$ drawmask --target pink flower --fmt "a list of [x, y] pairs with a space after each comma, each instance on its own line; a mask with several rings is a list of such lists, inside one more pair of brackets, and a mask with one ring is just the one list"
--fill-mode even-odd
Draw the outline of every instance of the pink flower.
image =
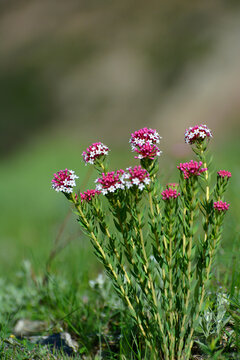
[[79, 178], [76, 176], [74, 171], [66, 169], [65, 170], [61, 170], [54, 174], [54, 178], [52, 180], [52, 187], [55, 191], [59, 192], [68, 193], [72, 193], [73, 191], [73, 187], [76, 186], [75, 179]]
[[201, 168], [202, 164], [201, 160], [199, 163], [196, 161], [191, 160], [189, 163], [180, 163], [180, 165], [176, 167], [184, 173], [184, 178], [187, 179], [192, 176], [197, 176], [201, 174], [203, 172], [207, 171], [207, 168]]
[[90, 164], [94, 164], [95, 160], [100, 158], [100, 157], [108, 155], [109, 148], [107, 146], [100, 142], [96, 142], [98, 143], [94, 143], [90, 146], [82, 153], [83, 159], [84, 160], [86, 165], [89, 163]]
[[180, 197], [180, 193], [177, 193], [177, 190], [175, 189], [168, 188], [166, 189], [161, 193], [162, 197], [163, 200], [165, 201], [171, 199], [169, 198], [173, 198], [176, 199], [179, 195]]
[[85, 201], [90, 202], [96, 195], [100, 194], [100, 191], [92, 189], [90, 190], [88, 190], [83, 193], [80, 193], [81, 201]]
[[111, 193], [115, 193], [114, 192], [119, 189], [124, 189], [124, 186], [121, 181], [120, 178], [124, 173], [124, 170], [120, 169], [115, 172], [113, 171], [106, 174], [102, 173], [102, 177], [97, 179], [96, 180], [96, 190], [100, 192], [104, 195]]
[[131, 144], [133, 152], [134, 150], [136, 145], [143, 145], [147, 142], [150, 144], [155, 144], [159, 143], [161, 138], [155, 129], [147, 128], [145, 127], [131, 134], [131, 137], [129, 141]]
[[231, 172], [223, 170], [219, 170], [221, 171], [218, 171], [218, 176], [223, 178], [227, 177], [225, 178], [230, 178], [232, 176]]
[[155, 144], [159, 143], [161, 138], [155, 129], [147, 128], [145, 127], [131, 134], [131, 137], [129, 142], [131, 143], [132, 151], [136, 152], [140, 155], [134, 157], [140, 159], [148, 158], [153, 160], [156, 156], [160, 156], [161, 152], [157, 145]]
[[148, 158], [153, 160], [156, 156], [160, 156], [161, 154], [161, 152], [159, 148], [154, 144], [152, 144], [148, 141], [142, 145], [139, 144], [134, 147], [132, 151], [134, 151], [138, 153], [140, 155], [136, 156], [134, 157], [140, 159]]
[[208, 138], [212, 137], [212, 134], [210, 129], [205, 125], [200, 124], [202, 125], [197, 125], [193, 127], [189, 127], [185, 132], [185, 142], [189, 144], [192, 144], [197, 141], [202, 141], [206, 138]]
[[135, 185], [141, 190], [143, 190], [145, 186], [149, 184], [151, 180], [150, 181], [150, 176], [148, 172], [139, 165], [140, 166], [135, 166], [134, 168], [130, 167], [126, 169], [120, 180], [125, 187], [129, 189]]
[[229, 208], [230, 204], [227, 204], [227, 203], [220, 200], [221, 201], [214, 202], [214, 207], [217, 211], [221, 212], [223, 211], [227, 211]]

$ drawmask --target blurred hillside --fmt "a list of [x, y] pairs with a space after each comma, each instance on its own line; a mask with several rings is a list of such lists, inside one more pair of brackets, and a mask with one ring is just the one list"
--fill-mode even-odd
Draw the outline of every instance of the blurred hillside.
[[2, 0], [0, 4], [0, 30], [1, 34], [0, 53], [0, 116], [1, 120], [0, 137], [0, 151], [4, 156], [16, 150], [36, 135], [63, 131], [74, 135], [79, 139], [87, 136], [91, 139], [111, 137], [112, 141], [121, 145], [122, 139], [128, 137], [129, 132], [143, 125], [156, 127], [167, 141], [176, 142], [182, 141], [178, 130], [199, 122], [206, 123], [216, 131], [223, 134], [238, 122], [240, 110], [240, 86], [238, 81], [240, 73], [240, 20], [239, 1], [218, 0], [195, 2], [185, 0], [181, 1], [173, 0], [168, 2], [122, 1], [118, 2], [102, 1], [52, 0], [48, 1]]

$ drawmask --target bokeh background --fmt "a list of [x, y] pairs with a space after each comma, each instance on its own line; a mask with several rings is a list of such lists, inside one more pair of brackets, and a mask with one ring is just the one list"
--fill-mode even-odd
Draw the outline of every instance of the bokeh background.
[[1, 206], [0, 229], [0, 269], [2, 276], [11, 277], [24, 259], [29, 259], [36, 273], [43, 271], [55, 238], [60, 236], [62, 243], [71, 242], [54, 261], [52, 270], [60, 274], [86, 274], [90, 276], [100, 270], [88, 241], [81, 233], [74, 217], [68, 217], [69, 207], [64, 197], [51, 190], [52, 174], [62, 168], [73, 168], [79, 176], [79, 186], [93, 186], [94, 176], [83, 163], [81, 153], [92, 141], [101, 141], [111, 147], [110, 162], [113, 169], [137, 163], [129, 148], [130, 133], [144, 126], [156, 128], [162, 137], [160, 167], [164, 181], [176, 180], [177, 173], [174, 167], [178, 162], [192, 157], [190, 148], [184, 142], [184, 128], [200, 123], [207, 124], [214, 134], [210, 147], [214, 154], [213, 169], [224, 169], [232, 171], [231, 185], [226, 198], [231, 202], [219, 256], [220, 277], [230, 270], [233, 259], [239, 261], [239, 190], [240, 170], [239, 165], [240, 75], [240, 2], [236, 0], [204, 0], [196, 2], [187, 0], [156, 1], [62, 0], [0, 0], [0, 9], [0, 192]]

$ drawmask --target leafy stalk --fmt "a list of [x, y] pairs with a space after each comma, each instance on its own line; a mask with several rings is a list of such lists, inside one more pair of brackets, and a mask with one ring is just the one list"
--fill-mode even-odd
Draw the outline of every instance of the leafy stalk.
[[204, 173], [204, 179], [205, 187], [204, 191], [205, 195], [205, 201], [203, 202], [205, 211], [204, 226], [204, 242], [206, 242], [208, 237], [209, 225], [209, 211], [208, 211], [210, 195], [209, 172], [206, 156], [207, 144], [205, 140], [204, 142], [196, 143], [196, 147], [192, 149], [196, 154], [198, 159], [203, 163], [203, 167], [207, 169]]
[[[148, 343], [148, 337], [139, 318], [124, 288], [119, 280], [118, 276], [102, 247], [98, 241], [89, 223], [82, 210], [80, 205], [77, 202], [73, 195], [71, 193], [71, 200], [74, 204], [82, 220], [89, 235], [100, 254], [101, 256], [102, 261], [105, 267], [112, 276], [116, 282], [117, 285], [123, 298], [130, 310], [133, 315], [134, 318], [138, 324], [140, 330], [143, 336], [147, 341]], [[152, 348], [151, 344], [149, 344], [150, 348]]]
[[[189, 306], [191, 295], [191, 285], [194, 278], [192, 272], [192, 262], [193, 240], [194, 231], [193, 228], [194, 220], [196, 217], [196, 211], [198, 203], [196, 199], [198, 190], [197, 185], [197, 181], [196, 177], [192, 177], [192, 178], [185, 180], [182, 189], [183, 194], [184, 198], [184, 210], [183, 245], [183, 253], [187, 258], [187, 272], [182, 275], [183, 284], [185, 287], [187, 279], [187, 292], [186, 297], [184, 301], [184, 313], [183, 318], [181, 323], [180, 334], [180, 340], [178, 350], [178, 360], [182, 359], [182, 352], [184, 344], [184, 339], [188, 328], [187, 323], [189, 316], [190, 311]], [[186, 240], [188, 241], [187, 245], [188, 249], [185, 255]]]
[[140, 212], [138, 208], [138, 196], [136, 196], [136, 200], [135, 204], [136, 208], [136, 214], [137, 214], [136, 218], [135, 231], [139, 233], [140, 241], [141, 248], [140, 248], [142, 253], [144, 262], [143, 266], [147, 279], [147, 283], [152, 295], [152, 298], [155, 310], [154, 312], [154, 316], [158, 324], [161, 335], [163, 341], [164, 349], [164, 353], [167, 359], [168, 353], [167, 342], [165, 337], [163, 324], [161, 321], [160, 315], [158, 310], [158, 306], [155, 288], [154, 285], [151, 272], [149, 270], [149, 263], [144, 240], [143, 236], [141, 219]]
[[189, 332], [188, 339], [187, 337], [186, 344], [187, 352], [187, 356], [190, 357], [190, 354], [193, 343], [192, 336], [202, 308], [205, 296], [206, 289], [206, 285], [207, 285], [210, 278], [212, 266], [215, 254], [216, 254], [217, 244], [220, 239], [220, 230], [219, 226], [215, 226], [217, 227], [213, 229], [212, 235], [212, 239], [211, 249], [209, 255], [209, 262], [207, 266], [206, 271], [205, 279], [202, 286], [201, 296], [193, 318], [193, 324]]
[[[132, 236], [129, 236], [129, 229], [130, 227], [126, 219], [126, 215], [124, 216], [125, 220], [123, 220], [121, 216], [121, 212], [123, 211], [120, 201], [113, 198], [111, 201], [113, 209], [113, 213], [114, 213], [120, 229], [123, 239], [125, 247], [125, 252], [127, 256], [126, 256], [129, 263], [133, 268], [133, 270], [137, 270], [134, 273], [139, 286], [145, 295], [148, 296], [149, 291], [147, 286], [146, 288], [144, 280], [142, 277], [140, 273], [137, 269], [137, 261], [135, 261], [135, 259], [136, 247]], [[132, 211], [130, 210], [128, 209], [128, 211]]]

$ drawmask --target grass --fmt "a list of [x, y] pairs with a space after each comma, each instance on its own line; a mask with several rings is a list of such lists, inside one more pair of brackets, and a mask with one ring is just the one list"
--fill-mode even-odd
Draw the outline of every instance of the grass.
[[[68, 331], [77, 339], [79, 346], [79, 353], [73, 358], [98, 359], [104, 358], [109, 359], [150, 359], [150, 354], [145, 354], [131, 320], [126, 318], [126, 313], [107, 280], [102, 288], [96, 285], [93, 289], [89, 287], [89, 279], [94, 278], [103, 270], [96, 260], [88, 240], [81, 232], [74, 216], [70, 216], [61, 234], [60, 243], [71, 242], [54, 260], [51, 266], [47, 283], [43, 281], [46, 274], [46, 262], [62, 223], [69, 212], [68, 205], [63, 196], [52, 191], [50, 184], [53, 172], [66, 167], [73, 168], [80, 177], [79, 184], [87, 175], [88, 169], [81, 160], [81, 153], [89, 144], [87, 140], [79, 141], [59, 134], [51, 135], [44, 138], [37, 139], [16, 156], [8, 159], [0, 164], [0, 195], [4, 209], [0, 219], [1, 237], [0, 274], [0, 354], [2, 359], [60, 358], [65, 359], [66, 355], [54, 355], [42, 347], [32, 345], [25, 341], [16, 340], [19, 344], [11, 344], [7, 342], [17, 320], [23, 318], [48, 321], [47, 333], [53, 333], [62, 329]], [[238, 251], [240, 242], [238, 221], [240, 208], [238, 198], [239, 171], [238, 158], [238, 138], [232, 134], [231, 140], [215, 146], [214, 157], [216, 166], [231, 171], [233, 175], [226, 198], [231, 204], [230, 210], [226, 217], [225, 228], [216, 268], [211, 287], [212, 297], [208, 310], [211, 316], [206, 316], [197, 334], [196, 353], [201, 354], [202, 358], [217, 359], [239, 359], [240, 347], [239, 341], [240, 329], [240, 277], [239, 264], [240, 256]], [[111, 156], [111, 168], [126, 167], [131, 162], [129, 150], [120, 151], [109, 144], [112, 149]], [[219, 309], [217, 297], [220, 291], [228, 295], [228, 303]], [[168, 170], [168, 161], [175, 163], [181, 160], [169, 159], [164, 151], [161, 168]], [[92, 186], [95, 175], [91, 174], [87, 186]], [[225, 325], [219, 328], [218, 322], [220, 309], [222, 313], [221, 323]], [[164, 181], [173, 180], [177, 172], [173, 172], [171, 179], [165, 177]]]
[[[57, 359], [73, 358], [78, 359], [150, 359], [150, 354], [145, 354], [141, 346], [137, 332], [130, 318], [126, 317], [126, 311], [113, 290], [110, 282], [105, 277], [103, 283], [96, 280], [92, 287], [80, 279], [68, 279], [58, 276], [50, 276], [47, 283], [43, 285], [42, 278], [32, 278], [32, 269], [30, 262], [25, 262], [15, 280], [15, 285], [6, 281], [1, 280], [0, 295], [0, 322], [1, 326], [0, 337], [0, 353], [1, 359], [30, 359], [41, 358], [44, 350], [50, 360], [55, 358], [44, 347], [34, 346], [27, 340], [23, 340], [10, 337], [14, 323], [19, 319], [42, 320], [46, 321], [47, 326], [43, 334], [49, 334], [67, 330], [79, 344], [78, 353], [71, 357], [55, 352]], [[238, 359], [240, 348], [239, 340], [240, 330], [240, 289], [234, 286], [235, 292], [231, 295], [220, 289], [210, 295], [210, 300], [201, 318], [200, 325], [196, 337], [194, 352], [199, 355], [201, 359]]]

